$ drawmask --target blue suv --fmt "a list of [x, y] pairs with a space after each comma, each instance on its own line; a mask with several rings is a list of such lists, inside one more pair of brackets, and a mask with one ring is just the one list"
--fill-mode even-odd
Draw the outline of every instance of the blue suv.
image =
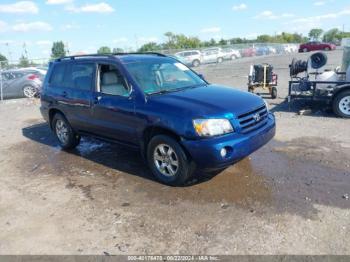
[[268, 142], [275, 135], [275, 119], [268, 109], [263, 99], [251, 93], [239, 91], [233, 88], [210, 84], [195, 72], [174, 58], [155, 53], [130, 53], [128, 54], [72, 56], [60, 58], [51, 63], [43, 85], [41, 96], [41, 113], [52, 129], [63, 149], [72, 149], [78, 145], [82, 135], [93, 136], [103, 140], [119, 143], [140, 150], [155, 177], [162, 182], [169, 185], [182, 185], [191, 177], [195, 170], [214, 171], [224, 169], [250, 154]]

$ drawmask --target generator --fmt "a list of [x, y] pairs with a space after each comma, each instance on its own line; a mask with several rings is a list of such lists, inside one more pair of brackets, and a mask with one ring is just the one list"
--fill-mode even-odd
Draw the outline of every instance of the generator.
[[257, 65], [251, 65], [250, 67], [250, 71], [248, 77], [248, 92], [254, 93], [256, 89], [260, 88], [268, 91], [271, 96], [272, 100], [273, 99], [277, 98], [277, 86], [278, 76], [273, 71], [273, 66], [269, 64], [259, 64]]

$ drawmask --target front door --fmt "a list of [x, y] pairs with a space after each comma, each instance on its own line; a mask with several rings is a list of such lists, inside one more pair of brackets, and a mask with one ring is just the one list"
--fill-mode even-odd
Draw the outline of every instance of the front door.
[[138, 140], [136, 134], [136, 126], [133, 95], [132, 91], [125, 78], [121, 73], [117, 65], [115, 64], [98, 64], [97, 87], [94, 94], [92, 113], [94, 132], [100, 136], [113, 139], [123, 143], [136, 145]]

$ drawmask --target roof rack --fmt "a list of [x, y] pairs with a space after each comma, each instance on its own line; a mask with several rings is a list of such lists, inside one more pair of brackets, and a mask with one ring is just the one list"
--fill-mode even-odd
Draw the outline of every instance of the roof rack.
[[163, 57], [167, 57], [164, 54], [155, 52], [131, 52], [129, 53], [120, 53], [102, 54], [89, 54], [79, 55], [67, 56], [61, 57], [55, 60], [56, 61], [58, 62], [64, 60], [69, 60], [67, 59], [74, 60], [75, 58], [94, 57], [101, 57], [114, 58], [115, 56], [130, 55], [155, 55]]

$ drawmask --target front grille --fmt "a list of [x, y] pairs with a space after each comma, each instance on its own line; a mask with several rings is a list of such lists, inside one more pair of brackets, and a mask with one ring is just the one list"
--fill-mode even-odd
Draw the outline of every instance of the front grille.
[[255, 130], [261, 127], [267, 123], [268, 113], [267, 109], [265, 105], [262, 106], [254, 110], [247, 113], [242, 114], [238, 116], [238, 120], [241, 130], [242, 133], [247, 133]]

